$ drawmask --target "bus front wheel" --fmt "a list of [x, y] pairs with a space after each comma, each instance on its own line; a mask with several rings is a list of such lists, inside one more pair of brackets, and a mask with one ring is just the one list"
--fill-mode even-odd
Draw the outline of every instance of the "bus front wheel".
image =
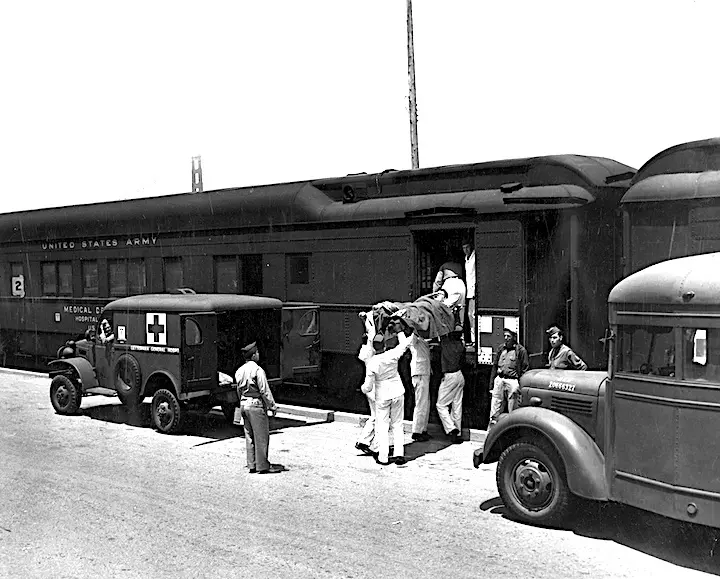
[[568, 516], [571, 508], [572, 496], [568, 487], [564, 466], [558, 454], [551, 445], [543, 441], [520, 441], [507, 448], [500, 457], [496, 474], [496, 481], [500, 495], [505, 505], [518, 519], [535, 524], [554, 526], [561, 524]]

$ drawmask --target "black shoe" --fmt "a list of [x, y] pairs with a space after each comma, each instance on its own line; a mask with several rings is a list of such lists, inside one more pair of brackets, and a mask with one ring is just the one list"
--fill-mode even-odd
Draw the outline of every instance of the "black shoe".
[[369, 445], [362, 443], [358, 442], [355, 444], [355, 448], [360, 451], [364, 454], [370, 456], [374, 454], [372, 450], [370, 449]]
[[453, 429], [452, 431], [448, 433], [448, 437], [451, 439], [453, 439], [458, 436], [460, 435], [460, 431], [457, 429]]
[[395, 457], [390, 457], [390, 462], [394, 463], [397, 465], [403, 465], [407, 463], [407, 459], [403, 456], [399, 456]]
[[262, 470], [258, 470], [256, 474], [272, 474], [279, 473], [283, 472], [286, 469], [281, 465], [272, 464], [269, 469]]
[[253, 474], [257, 472], [256, 468], [250, 468], [249, 471], [250, 474]]
[[427, 441], [431, 438], [429, 434], [426, 432], [422, 432], [424, 433], [413, 433], [412, 435], [412, 439], [420, 442]]

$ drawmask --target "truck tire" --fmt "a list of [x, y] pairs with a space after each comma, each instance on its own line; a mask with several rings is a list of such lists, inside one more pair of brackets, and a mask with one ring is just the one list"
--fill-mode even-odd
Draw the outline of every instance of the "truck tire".
[[120, 356], [115, 365], [114, 374], [114, 385], [119, 398], [124, 405], [130, 408], [138, 407], [143, 401], [141, 394], [142, 383], [140, 367], [136, 358], [128, 354], [124, 354]]
[[166, 389], [160, 389], [153, 395], [151, 412], [153, 424], [158, 431], [166, 434], [170, 434], [178, 431], [181, 426], [183, 414], [180, 404], [174, 393]]
[[80, 406], [82, 396], [80, 386], [73, 380], [67, 376], [63, 375], [58, 375], [53, 378], [50, 387], [50, 398], [53, 407], [58, 414], [66, 415], [75, 414], [78, 410]]
[[500, 456], [496, 473], [496, 481], [499, 492], [505, 506], [519, 519], [530, 523], [551, 526], [561, 525], [567, 518], [571, 509], [572, 496], [569, 490], [564, 466], [557, 452], [545, 440], [532, 441], [522, 440], [508, 447]]

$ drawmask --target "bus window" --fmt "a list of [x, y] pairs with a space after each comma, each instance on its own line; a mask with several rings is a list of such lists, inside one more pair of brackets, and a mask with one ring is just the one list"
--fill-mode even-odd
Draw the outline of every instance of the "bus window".
[[620, 326], [618, 334], [618, 363], [617, 367], [619, 372], [638, 374], [650, 374], [664, 376], [675, 376], [674, 332], [672, 327], [638, 326]]
[[690, 381], [711, 381], [716, 382], [720, 381], [720, 329], [711, 329], [685, 328], [683, 332], [683, 379]]

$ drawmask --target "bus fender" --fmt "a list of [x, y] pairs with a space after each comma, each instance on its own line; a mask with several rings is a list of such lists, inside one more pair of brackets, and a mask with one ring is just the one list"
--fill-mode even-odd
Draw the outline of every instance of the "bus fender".
[[608, 492], [605, 475], [605, 463], [604, 456], [591, 436], [567, 416], [546, 408], [530, 407], [522, 407], [509, 414], [502, 415], [500, 419], [488, 432], [482, 450], [482, 455], [474, 457], [474, 462], [490, 463], [497, 461], [504, 450], [521, 439], [531, 440], [536, 437], [541, 437], [550, 443], [559, 454], [564, 464], [569, 488], [573, 494], [591, 500], [608, 500]]
[[83, 392], [87, 391], [88, 389], [100, 386], [97, 381], [93, 367], [87, 359], [80, 357], [73, 357], [54, 360], [49, 363], [51, 367], [50, 373], [50, 377], [70, 371], [79, 377]]

